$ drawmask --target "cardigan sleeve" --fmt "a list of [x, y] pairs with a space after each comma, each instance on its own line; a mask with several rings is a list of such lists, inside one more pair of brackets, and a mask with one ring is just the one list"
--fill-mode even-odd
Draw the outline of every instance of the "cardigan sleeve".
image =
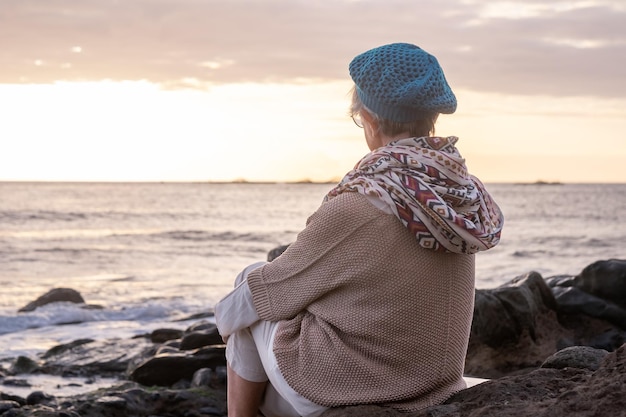
[[248, 327], [260, 319], [253, 305], [252, 296], [247, 281], [247, 275], [253, 270], [266, 263], [264, 262], [258, 262], [247, 267], [237, 276], [235, 288], [215, 305], [215, 319], [218, 330], [221, 336], [225, 337], [230, 335], [241, 329]]
[[332, 291], [339, 289], [354, 272], [353, 266], [360, 261], [350, 257], [350, 243], [355, 234], [359, 233], [370, 222], [384, 214], [366, 202], [372, 209], [367, 211], [356, 209], [357, 201], [362, 205], [365, 197], [356, 193], [343, 193], [322, 205], [308, 220], [306, 227], [284, 253], [270, 263], [251, 272], [248, 276], [248, 281], [256, 311], [263, 320], [275, 321], [291, 319], [306, 309], [308, 305]]

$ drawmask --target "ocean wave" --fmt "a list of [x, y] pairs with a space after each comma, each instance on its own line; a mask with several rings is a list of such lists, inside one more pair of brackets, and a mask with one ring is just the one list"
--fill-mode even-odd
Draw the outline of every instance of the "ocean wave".
[[6, 211], [0, 211], [0, 222], [11, 224], [21, 224], [28, 223], [39, 220], [48, 222], [53, 221], [58, 221], [69, 222], [79, 220], [83, 220], [87, 218], [87, 214], [80, 212], [66, 212], [46, 210], [10, 210]]
[[40, 225], [66, 224], [74, 222], [83, 223], [111, 223], [118, 224], [122, 223], [135, 224], [138, 222], [145, 223], [146, 219], [159, 222], [185, 221], [204, 220], [206, 214], [199, 212], [190, 213], [183, 211], [167, 211], [159, 210], [153, 211], [111, 210], [76, 211], [48, 210], [37, 210], [28, 209], [24, 210], [0, 210], [0, 224], [5, 224], [14, 226], [31, 225], [34, 223]]
[[612, 245], [611, 243], [606, 241], [607, 240], [594, 239], [596, 238], [591, 238], [586, 242], [590, 247], [599, 248], [611, 247]]
[[174, 230], [176, 231], [171, 231], [153, 234], [154, 237], [162, 237], [168, 239], [181, 240], [196, 241], [200, 241], [219, 240], [215, 234], [211, 233], [201, 230]]
[[555, 245], [557, 246], [561, 244], [576, 243], [583, 241], [585, 239], [585, 235], [581, 234], [576, 234], [566, 235], [554, 234], [556, 235], [541, 236], [537, 236], [532, 240], [531, 244], [544, 245]]
[[86, 253], [90, 251], [90, 249], [63, 248], [59, 247], [51, 247], [47, 248], [37, 248], [33, 249], [33, 252], [38, 253], [67, 253], [74, 256], [78, 256], [82, 253]]
[[159, 299], [145, 302], [135, 305], [127, 305], [109, 309], [105, 308], [88, 308], [82, 304], [67, 303], [63, 302], [49, 304], [38, 308], [31, 312], [0, 315], [0, 335], [18, 332], [30, 329], [37, 329], [52, 326], [57, 326], [93, 322], [121, 322], [128, 321], [137, 322], [172, 319], [183, 313], [188, 313], [190, 306], [186, 306], [179, 301]]
[[210, 241], [224, 241], [231, 242], [236, 241], [259, 242], [263, 242], [274, 238], [274, 234], [268, 233], [240, 233], [232, 231], [212, 232], [201, 230], [174, 230], [170, 231], [152, 234], [153, 236], [162, 238], [197, 242]]
[[116, 229], [106, 228], [102, 229], [94, 228], [61, 229], [57, 228], [55, 229], [41, 229], [13, 231], [8, 230], [4, 231], [0, 231], [0, 237], [12, 238], [30, 240], [62, 240], [70, 238], [83, 239], [94, 239], [108, 237], [122, 237], [140, 235], [151, 235], [160, 229]]
[[548, 252], [544, 250], [517, 250], [512, 253], [513, 258], [514, 257], [523, 258], [536, 258], [545, 256]]
[[109, 279], [110, 282], [130, 282], [135, 280], [137, 278], [133, 276], [123, 276], [121, 277], [117, 277]]

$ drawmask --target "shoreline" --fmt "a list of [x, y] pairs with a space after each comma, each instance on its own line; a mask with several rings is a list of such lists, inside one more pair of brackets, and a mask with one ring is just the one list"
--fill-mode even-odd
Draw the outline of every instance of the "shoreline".
[[[173, 185], [177, 184], [186, 185], [192, 184], [201, 185], [205, 184], [210, 185], [236, 185], [240, 184], [249, 185], [274, 185], [278, 184], [301, 185], [331, 185], [336, 184], [341, 181], [340, 177], [324, 180], [312, 180], [306, 179], [282, 181], [274, 180], [259, 181], [242, 179], [226, 180], [139, 180], [135, 181], [125, 180], [114, 181], [100, 180], [31, 180], [0, 179], [0, 185], [7, 184], [17, 184], [21, 185], [28, 184], [39, 185], [44, 184], [52, 184], [69, 185], [76, 184], [80, 185], [89, 184], [118, 185], [128, 184], [131, 185], [152, 184]], [[626, 182], [620, 181], [603, 182], [591, 181], [587, 182], [575, 181], [563, 181], [559, 180], [549, 181], [539, 179], [535, 180], [529, 180], [499, 181], [485, 181], [484, 184], [491, 185], [547, 185], [626, 185]]]
[[[465, 415], [458, 410], [487, 409], [506, 397], [508, 414], [498, 416], [535, 416], [551, 400], [598, 403], [597, 391], [610, 398], [616, 388], [615, 381], [622, 380], [626, 385], [626, 299], [626, 281], [618, 277], [626, 276], [626, 260], [601, 260], [588, 265], [578, 275], [544, 278], [536, 272], [517, 277], [505, 285], [485, 290], [476, 290], [475, 309], [465, 366], [468, 388], [457, 393], [443, 405], [430, 407], [431, 412], [441, 417]], [[35, 358], [21, 357], [0, 361], [0, 401], [11, 401], [11, 407], [24, 412], [11, 417], [36, 416], [37, 407], [78, 407], [86, 402], [95, 403], [104, 410], [114, 405], [129, 411], [115, 416], [142, 416], [131, 405], [138, 401], [149, 408], [149, 397], [155, 393], [174, 398], [182, 395], [190, 400], [189, 409], [196, 409], [206, 396], [212, 398], [210, 415], [225, 416], [225, 363], [224, 348], [210, 311], [134, 337], [114, 337], [103, 340], [81, 339], [53, 347]], [[344, 407], [342, 416], [367, 416], [372, 406]], [[621, 403], [601, 403], [608, 416]], [[36, 309], [47, 306], [45, 295], [33, 302]], [[571, 390], [581, 393], [584, 388], [590, 395], [564, 396]], [[93, 417], [109, 415], [102, 410], [102, 414], [84, 414]], [[611, 308], [598, 309], [598, 302]], [[529, 407], [521, 415], [519, 407]], [[58, 298], [52, 304], [68, 301]], [[68, 288], [64, 295], [75, 294]], [[547, 397], [546, 390], [556, 390]], [[32, 396], [41, 399], [33, 403]]]

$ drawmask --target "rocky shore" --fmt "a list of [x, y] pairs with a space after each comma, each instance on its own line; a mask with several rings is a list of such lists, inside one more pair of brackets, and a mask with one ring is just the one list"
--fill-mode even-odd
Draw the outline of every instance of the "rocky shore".
[[[459, 417], [464, 416], [626, 416], [626, 260], [613, 259], [592, 263], [575, 276], [543, 277], [535, 271], [522, 275], [495, 289], [476, 291], [474, 318], [466, 362], [466, 375], [490, 380], [458, 392], [445, 403], [415, 413], [401, 414], [387, 408], [372, 406], [343, 407], [326, 411], [324, 417], [361, 416]], [[195, 323], [184, 330], [163, 328], [133, 339], [96, 340], [82, 339], [54, 347], [37, 358], [15, 357], [9, 366], [0, 369], [0, 417], [106, 417], [110, 416], [193, 417], [226, 415], [226, 384], [224, 347], [208, 312], [194, 317]], [[25, 396], [9, 395], [2, 388], [19, 385], [28, 388], [30, 379], [36, 376], [69, 380], [80, 377], [85, 385], [106, 377], [112, 381], [111, 385], [84, 393], [61, 397], [35, 389]], [[54, 289], [21, 309], [27, 312], [51, 302], [86, 303], [73, 289]]]

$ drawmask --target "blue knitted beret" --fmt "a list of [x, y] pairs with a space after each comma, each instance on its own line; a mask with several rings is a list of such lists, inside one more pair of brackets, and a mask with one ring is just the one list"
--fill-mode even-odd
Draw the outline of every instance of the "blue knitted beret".
[[357, 94], [365, 106], [382, 118], [402, 123], [424, 118], [435, 113], [452, 114], [456, 109], [456, 98], [445, 78], [443, 71], [435, 57], [415, 45], [404, 43], [394, 43], [369, 50], [355, 57], [349, 65], [350, 74], [356, 86]]

